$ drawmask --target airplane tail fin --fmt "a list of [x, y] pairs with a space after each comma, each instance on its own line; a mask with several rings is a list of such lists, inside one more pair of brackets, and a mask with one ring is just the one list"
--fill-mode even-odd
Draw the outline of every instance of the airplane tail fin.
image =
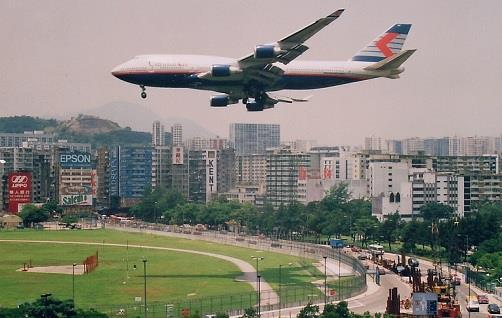
[[413, 49], [409, 50], [404, 50], [399, 53], [393, 55], [381, 61], [370, 65], [364, 68], [366, 70], [394, 70], [399, 68], [416, 50], [417, 49]]
[[395, 24], [391, 28], [371, 42], [364, 48], [358, 52], [352, 57], [351, 61], [375, 62], [379, 62], [396, 54], [400, 53], [412, 24]]

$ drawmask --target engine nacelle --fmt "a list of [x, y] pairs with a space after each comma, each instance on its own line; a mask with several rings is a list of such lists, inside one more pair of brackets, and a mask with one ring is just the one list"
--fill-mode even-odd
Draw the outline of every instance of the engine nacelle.
[[254, 56], [255, 58], [260, 59], [268, 59], [276, 57], [278, 55], [283, 52], [279, 47], [272, 45], [259, 45], [255, 47]]
[[228, 65], [216, 64], [211, 66], [211, 76], [214, 77], [226, 77], [230, 76], [234, 74], [237, 74], [242, 72], [243, 71], [238, 68], [233, 66]]
[[213, 107], [225, 107], [229, 105], [230, 101], [230, 99], [228, 95], [214, 95], [216, 96], [212, 96], [210, 100], [210, 106]]
[[264, 105], [262, 103], [252, 102], [248, 102], [246, 105], [246, 107], [247, 111], [252, 112], [263, 111], [264, 109]]

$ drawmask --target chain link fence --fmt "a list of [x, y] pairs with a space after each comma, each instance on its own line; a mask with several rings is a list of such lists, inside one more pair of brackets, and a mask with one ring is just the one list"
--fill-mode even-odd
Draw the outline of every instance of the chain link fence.
[[[147, 304], [147, 316], [151, 318], [182, 318], [195, 314], [200, 317], [207, 315], [213, 315], [217, 313], [226, 313], [230, 316], [243, 315], [246, 308], [253, 308], [257, 309], [257, 292], [247, 293], [198, 298], [179, 300], [166, 303], [162, 303], [156, 302]], [[261, 303], [260, 312], [277, 310], [284, 308], [304, 306], [308, 303], [324, 303], [324, 285], [306, 284], [302, 286], [282, 286], [280, 296], [281, 301], [276, 304], [276, 298], [271, 292], [265, 291], [261, 291]], [[338, 282], [328, 284], [327, 302], [331, 302], [349, 298], [358, 294], [365, 288], [364, 281], [357, 276], [349, 277]], [[144, 305], [140, 299], [136, 304], [101, 306], [94, 306], [95, 310], [105, 313], [111, 317], [144, 317]]]

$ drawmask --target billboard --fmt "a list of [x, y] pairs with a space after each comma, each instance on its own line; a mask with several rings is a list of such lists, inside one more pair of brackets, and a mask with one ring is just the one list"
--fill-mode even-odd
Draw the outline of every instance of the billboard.
[[437, 316], [438, 295], [434, 293], [427, 292], [425, 293], [413, 293], [412, 298], [412, 309], [413, 315], [433, 316]]
[[66, 206], [73, 206], [77, 205], [82, 206], [88, 206], [92, 205], [92, 195], [82, 194], [78, 194], [74, 195], [61, 195], [61, 197], [60, 204]]
[[206, 153], [206, 202], [210, 202], [212, 194], [217, 192], [217, 160], [216, 156], [217, 152], [216, 150], [207, 150]]
[[19, 203], [30, 203], [32, 200], [32, 176], [31, 172], [12, 172], [8, 174], [8, 182], [9, 200], [8, 211], [12, 213], [19, 213]]
[[61, 168], [71, 169], [72, 168], [81, 168], [88, 169], [92, 168], [91, 154], [83, 152], [75, 151], [66, 151], [68, 152], [63, 152], [59, 154], [59, 164]]
[[172, 164], [175, 165], [182, 165], [184, 160], [183, 153], [183, 147], [173, 147], [172, 156]]

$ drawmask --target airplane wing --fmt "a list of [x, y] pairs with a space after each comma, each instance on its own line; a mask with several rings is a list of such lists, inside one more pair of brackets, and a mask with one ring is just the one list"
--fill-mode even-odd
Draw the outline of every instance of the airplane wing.
[[260, 45], [256, 47], [254, 52], [251, 54], [242, 58], [238, 61], [240, 68], [244, 70], [250, 68], [263, 68], [272, 63], [279, 62], [286, 64], [288, 64], [309, 49], [303, 43], [339, 17], [343, 13], [344, 9], [339, 9], [331, 14], [318, 20], [306, 27], [282, 39], [275, 43], [266, 45]]

